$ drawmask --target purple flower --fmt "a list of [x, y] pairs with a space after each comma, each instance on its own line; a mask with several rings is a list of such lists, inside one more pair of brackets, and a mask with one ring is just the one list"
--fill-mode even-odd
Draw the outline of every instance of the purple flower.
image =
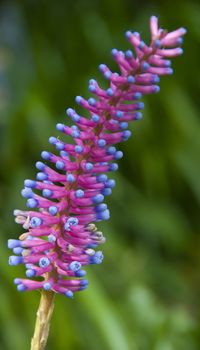
[[22, 196], [26, 198], [28, 211], [15, 210], [16, 222], [21, 224], [26, 231], [20, 236], [19, 240], [10, 239], [7, 246], [12, 249], [15, 255], [9, 258], [9, 265], [25, 264], [27, 279], [14, 279], [19, 291], [38, 289], [50, 290], [72, 297], [74, 292], [85, 289], [89, 281], [83, 279], [86, 273], [84, 267], [89, 264], [100, 264], [104, 258], [101, 250], [94, 250], [105, 241], [102, 231], [98, 231], [94, 223], [103, 220], [108, 220], [110, 215], [107, 206], [104, 202], [104, 198], [112, 193], [116, 181], [104, 174], [115, 171], [119, 168], [115, 161], [122, 158], [123, 153], [115, 148], [115, 144], [125, 141], [131, 136], [131, 132], [128, 128], [128, 122], [141, 119], [142, 115], [140, 111], [145, 106], [140, 100], [143, 95], [159, 92], [159, 76], [172, 74], [170, 58], [182, 54], [182, 36], [187, 32], [184, 28], [168, 33], [164, 30], [158, 28], [157, 18], [152, 16], [150, 20], [151, 43], [149, 46], [142, 41], [139, 33], [130, 31], [126, 32], [126, 37], [133, 46], [135, 53], [130, 50], [123, 52], [113, 48], [112, 55], [119, 67], [120, 73], [113, 73], [104, 63], [99, 66], [100, 71], [109, 83], [109, 87], [105, 91], [94, 78], [89, 81], [89, 91], [95, 95], [87, 100], [80, 96], [75, 99], [78, 104], [89, 112], [90, 117], [84, 117], [71, 108], [67, 109], [67, 114], [76, 125], [69, 126], [62, 124], [57, 124], [57, 130], [73, 138], [73, 144], [66, 143], [55, 137], [50, 137], [49, 141], [57, 150], [56, 154], [44, 151], [40, 154], [45, 162], [37, 162], [36, 167], [39, 171], [36, 176], [36, 180], [25, 180], [25, 187], [22, 191]]

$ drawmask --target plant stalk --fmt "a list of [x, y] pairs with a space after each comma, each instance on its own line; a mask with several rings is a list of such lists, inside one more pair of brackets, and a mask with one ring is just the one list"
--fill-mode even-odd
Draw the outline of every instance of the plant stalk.
[[54, 305], [54, 295], [55, 293], [51, 291], [47, 291], [43, 290], [41, 293], [41, 297], [39, 306], [38, 310], [37, 310], [35, 327], [34, 334], [31, 341], [31, 350], [44, 350], [48, 339], [50, 324], [51, 318], [53, 313]]

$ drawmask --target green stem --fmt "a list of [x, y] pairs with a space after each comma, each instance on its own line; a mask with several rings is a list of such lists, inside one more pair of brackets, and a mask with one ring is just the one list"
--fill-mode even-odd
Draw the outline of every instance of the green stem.
[[56, 293], [49, 291], [42, 291], [41, 293], [41, 297], [39, 307], [37, 311], [37, 315], [36, 320], [34, 334], [31, 341], [31, 350], [44, 350], [46, 345], [49, 333], [50, 323], [53, 312], [54, 306], [54, 294]]

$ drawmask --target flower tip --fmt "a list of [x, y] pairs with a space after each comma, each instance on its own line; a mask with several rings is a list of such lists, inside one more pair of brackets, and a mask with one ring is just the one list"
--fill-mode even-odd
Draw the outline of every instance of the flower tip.
[[38, 217], [32, 217], [30, 223], [32, 228], [37, 227], [39, 227], [42, 223], [42, 219], [41, 219]]
[[125, 53], [125, 57], [128, 59], [129, 59], [133, 58], [133, 54], [131, 50], [127, 50]]
[[9, 265], [11, 266], [15, 266], [19, 264], [23, 263], [23, 258], [20, 256], [10, 256], [8, 262]]
[[180, 30], [181, 31], [181, 35], [183, 35], [187, 34], [188, 30], [184, 27], [181, 27]]
[[22, 283], [17, 285], [17, 290], [21, 292], [25, 291], [27, 289], [26, 286], [25, 287]]
[[167, 68], [167, 74], [172, 75], [173, 73], [173, 69], [171, 68]]
[[38, 201], [37, 200], [33, 198], [29, 198], [26, 203], [27, 208], [37, 208], [38, 206]]
[[27, 179], [24, 181], [24, 186], [30, 188], [35, 188], [36, 184], [36, 181]]
[[82, 101], [82, 97], [80, 96], [76, 96], [75, 98], [75, 102], [80, 105]]
[[80, 270], [82, 266], [80, 262], [76, 261], [74, 261], [69, 264], [69, 269], [72, 271], [76, 272]]
[[13, 249], [20, 246], [21, 244], [22, 243], [18, 240], [14, 239], [9, 239], [7, 243], [7, 247], [10, 249]]
[[43, 289], [47, 291], [49, 291], [52, 287], [50, 283], [49, 282], [45, 282], [43, 285]]
[[132, 34], [133, 33], [129, 30], [130, 31], [126, 31], [125, 34], [126, 38], [130, 38]]
[[26, 276], [29, 278], [33, 278], [31, 277], [35, 276], [35, 271], [32, 269], [27, 269], [26, 272]]
[[73, 298], [74, 294], [72, 291], [69, 290], [65, 292], [65, 296], [69, 298]]
[[111, 54], [114, 56], [116, 56], [118, 54], [118, 50], [115, 48], [111, 50]]
[[155, 21], [156, 20], [157, 22], [158, 18], [158, 17], [154, 15], [153, 14], [150, 18], [151, 21]]
[[56, 125], [56, 129], [59, 131], [63, 132], [64, 130], [64, 126], [65, 128], [64, 124], [60, 123], [57, 123]]

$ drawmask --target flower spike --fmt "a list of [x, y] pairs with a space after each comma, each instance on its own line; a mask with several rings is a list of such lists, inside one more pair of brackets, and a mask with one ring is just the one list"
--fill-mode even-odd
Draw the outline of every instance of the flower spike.
[[60, 123], [55, 127], [58, 131], [72, 138], [73, 142], [69, 144], [55, 137], [50, 137], [49, 141], [55, 149], [56, 153], [44, 151], [40, 154], [43, 160], [36, 163], [37, 173], [36, 180], [25, 180], [22, 196], [26, 198], [28, 210], [15, 210], [16, 222], [22, 225], [26, 232], [21, 235], [18, 240], [12, 238], [8, 242], [8, 247], [13, 250], [14, 255], [10, 256], [9, 261], [10, 265], [24, 264], [26, 268], [26, 279], [18, 278], [14, 281], [19, 291], [41, 289], [63, 294], [68, 298], [72, 298], [75, 292], [83, 290], [87, 287], [88, 281], [84, 278], [86, 273], [85, 267], [90, 264], [100, 264], [103, 259], [103, 253], [98, 247], [106, 241], [102, 232], [98, 231], [95, 223], [110, 218], [110, 213], [104, 201], [106, 196], [110, 195], [116, 182], [105, 174], [118, 170], [117, 160], [123, 158], [123, 153], [116, 149], [115, 145], [126, 140], [131, 136], [131, 132], [128, 128], [128, 122], [141, 119], [144, 105], [140, 100], [144, 94], [157, 93], [160, 89], [158, 84], [161, 75], [169, 75], [173, 73], [170, 58], [181, 55], [183, 51], [180, 47], [182, 43], [182, 36], [187, 32], [183, 27], [172, 32], [168, 32], [158, 27], [158, 20], [154, 15], [150, 19], [150, 27], [151, 41], [149, 46], [145, 43], [137, 32], [127, 31], [126, 36], [133, 49], [125, 52], [115, 49], [111, 50], [112, 56], [118, 66], [120, 73], [113, 72], [103, 63], [98, 68], [110, 85], [105, 89], [99, 86], [98, 82], [93, 79], [89, 80], [89, 91], [95, 96], [85, 99], [79, 95], [75, 99], [76, 103], [90, 113], [89, 118], [68, 107], [66, 114], [73, 121], [74, 125], [70, 126]]

